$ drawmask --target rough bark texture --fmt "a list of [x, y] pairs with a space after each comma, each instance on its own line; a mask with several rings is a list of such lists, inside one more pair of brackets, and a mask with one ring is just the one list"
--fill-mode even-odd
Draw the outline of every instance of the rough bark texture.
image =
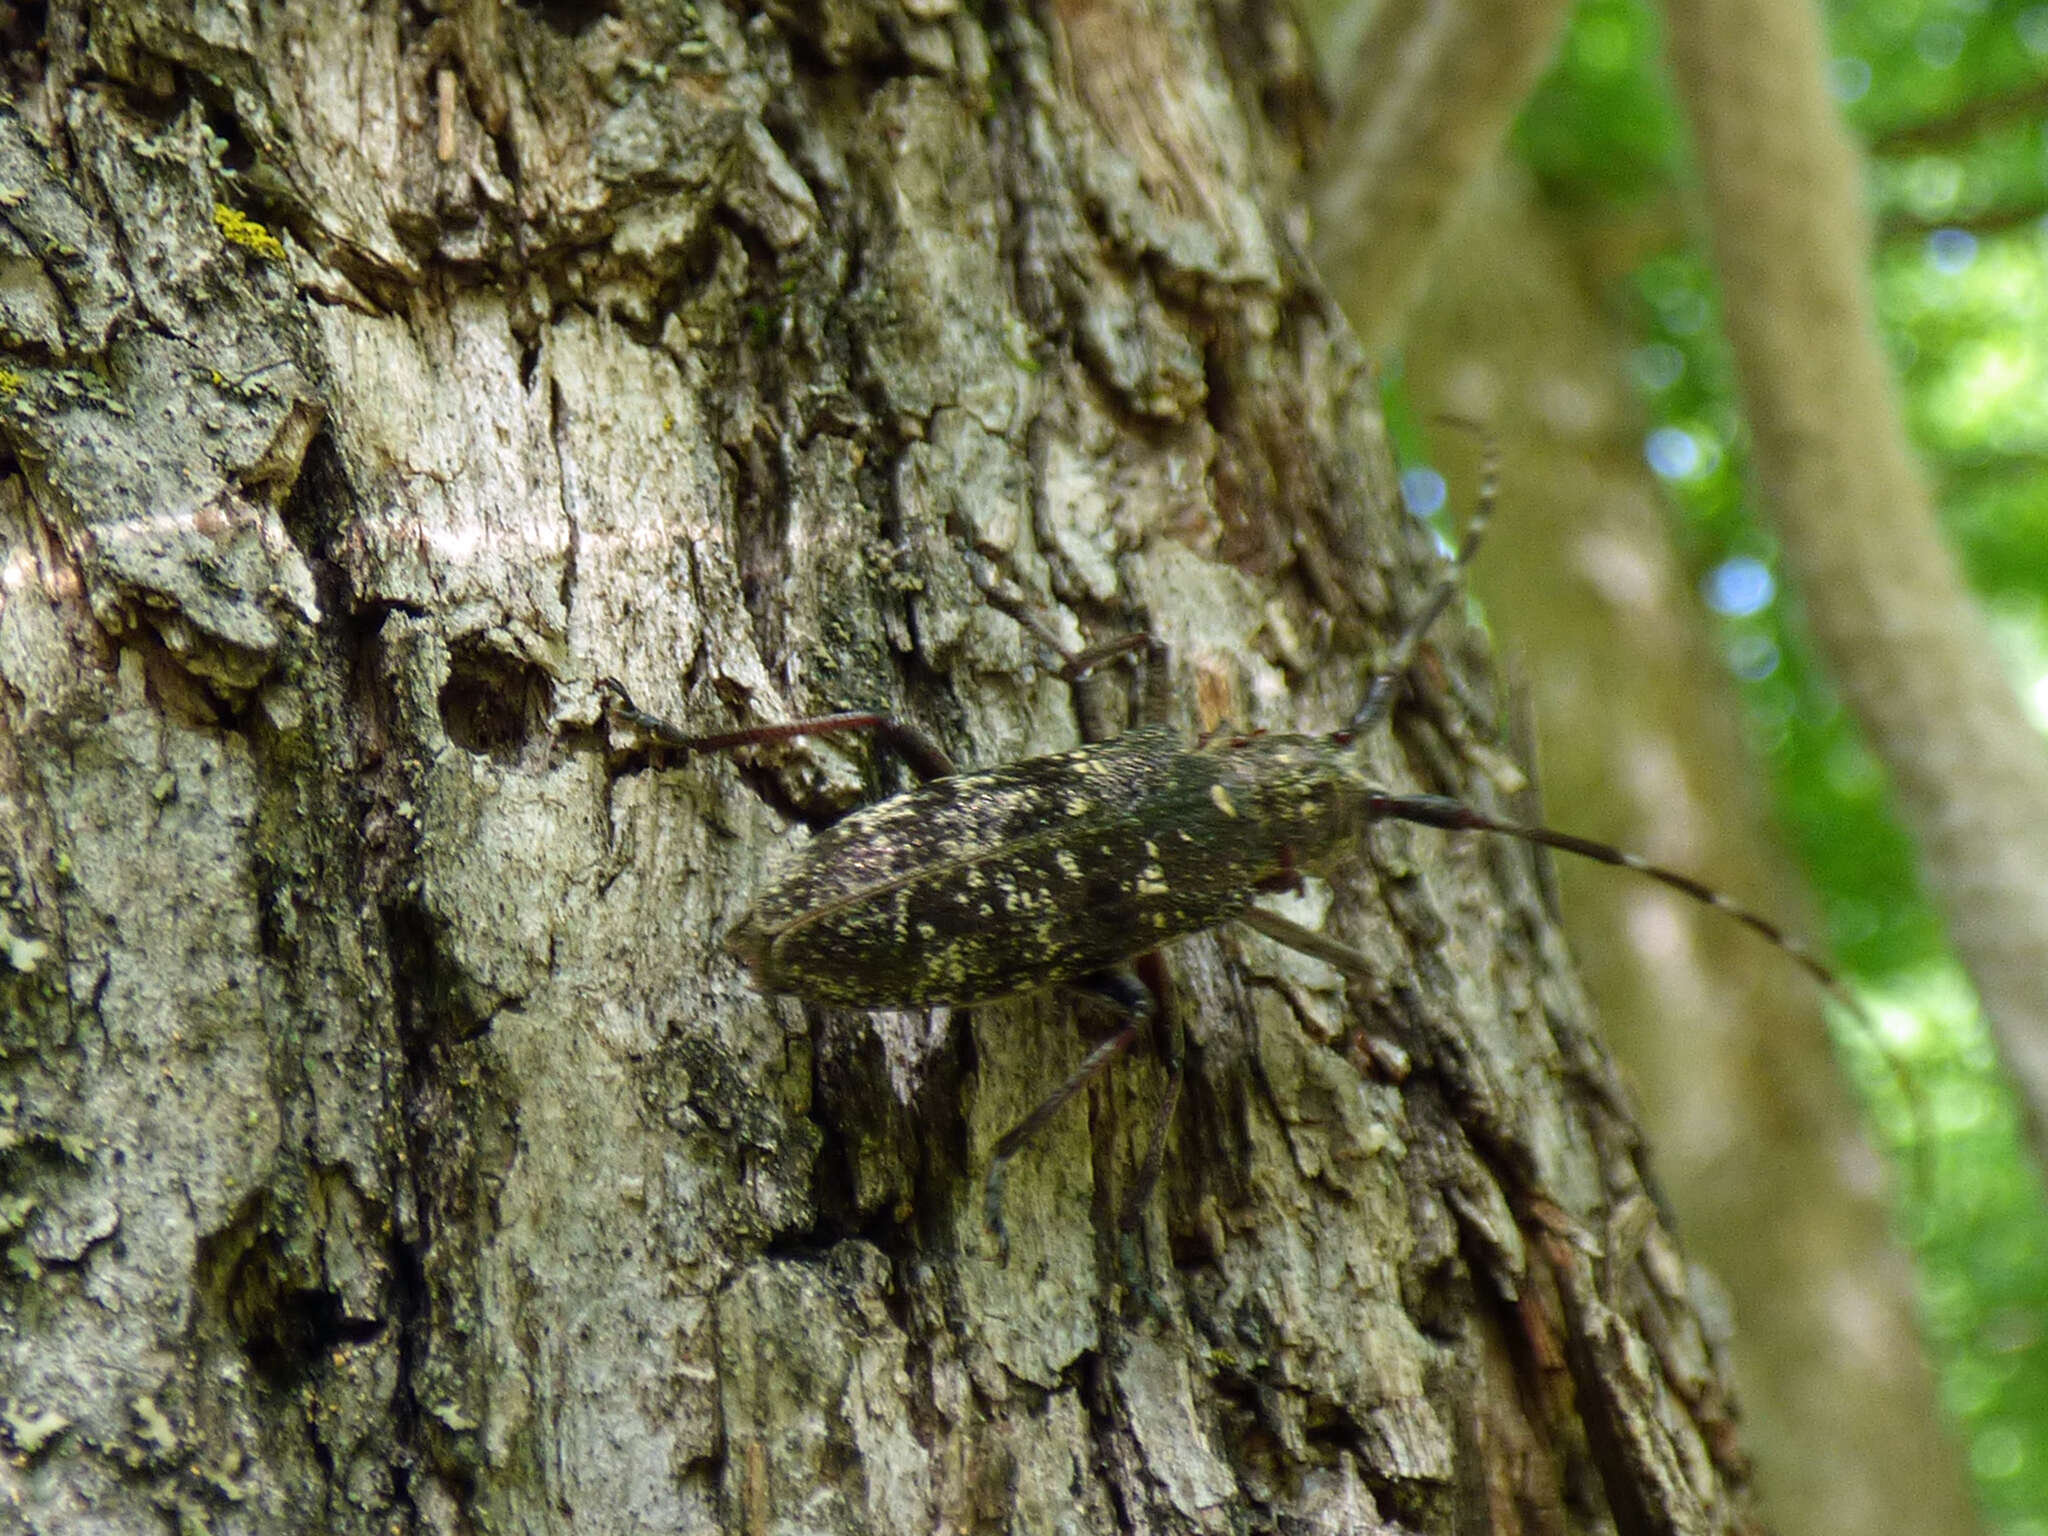
[[[1731, 1348], [1765, 1514], [1784, 1536], [1964, 1533], [1975, 1528], [1958, 1444], [1943, 1422], [1916, 1329], [1911, 1269], [1888, 1233], [1878, 1161], [1860, 1135], [1853, 1098], [1827, 1047], [1818, 988], [1749, 933], [1678, 895], [1583, 862], [1557, 863], [1565, 920], [1607, 1033], [1636, 1088], [1687, 1248], [1727, 1289], [1736, 1325]], [[1468, 202], [1409, 335], [1408, 387], [1422, 406], [1489, 420], [1502, 437], [1507, 502], [1475, 576], [1489, 619], [1528, 685], [1538, 730], [1543, 809], [1552, 821], [1704, 876], [1803, 932], [1814, 932], [1796, 875], [1776, 856], [1724, 667], [1705, 638], [1698, 596], [1670, 553], [1664, 507], [1641, 452], [1644, 424], [1627, 391], [1623, 338], [1600, 299], [1621, 275], [1602, 259], [1597, 234], [1539, 210], [1523, 178], [1502, 173]], [[1456, 478], [1470, 456], [1452, 436], [1446, 464]]]
[[[1142, 614], [1175, 645], [1188, 723], [1331, 724], [1433, 561], [1391, 505], [1368, 377], [1298, 252], [1296, 34], [1273, 11], [1082, 7], [1032, 14], [826, 2], [746, 18], [715, 7], [529, 10], [63, 8], [12, 57], [16, 106], [0, 116], [7, 244], [1, 772], [8, 801], [5, 1188], [0, 1497], [34, 1531], [919, 1530], [1729, 1531], [1747, 1528], [1744, 1481], [1713, 1346], [1640, 1177], [1640, 1147], [1520, 850], [1393, 829], [1305, 910], [1377, 960], [1359, 980], [1231, 933], [1177, 947], [1167, 995], [1191, 1042], [1191, 1087], [1136, 1257], [1113, 1230], [1162, 1081], [1140, 1062], [1064, 1116], [1010, 1177], [1013, 1256], [998, 1263], [981, 1229], [979, 1186], [992, 1144], [1085, 1049], [1056, 997], [944, 1016], [841, 1014], [757, 996], [717, 941], [805, 823], [897, 778], [836, 744], [667, 766], [610, 750], [592, 681], [615, 673], [648, 705], [707, 727], [861, 702], [899, 708], [975, 763], [1071, 742], [1070, 701], [968, 579], [969, 547], [1000, 555], [1068, 626], [1111, 634]], [[1487, 795], [1471, 648], [1451, 633], [1381, 753], [1387, 780]], [[1368, 1035], [1406, 1048], [1405, 1082], [1374, 1069]]]
[[1866, 263], [1868, 245], [1857, 159], [1823, 86], [1825, 47], [1817, 6], [1770, 0], [1670, 0], [1666, 7], [1673, 73], [1699, 146], [1716, 264], [1759, 476], [1812, 630], [1890, 779], [1952, 939], [2025, 1102], [2036, 1155], [2048, 1165], [2048, 749], [2026, 719], [1935, 525], [1928, 490], [1908, 444], [1886, 361], [1878, 347]]

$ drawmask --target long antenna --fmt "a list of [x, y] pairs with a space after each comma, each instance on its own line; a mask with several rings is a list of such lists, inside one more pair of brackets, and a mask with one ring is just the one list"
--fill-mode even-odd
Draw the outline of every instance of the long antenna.
[[1814, 955], [1806, 945], [1771, 920], [1695, 878], [1609, 844], [1538, 825], [1508, 821], [1488, 815], [1460, 801], [1441, 796], [1375, 793], [1366, 798], [1371, 819], [1393, 819], [1446, 829], [1488, 832], [1567, 852], [1611, 866], [1626, 869], [1674, 889], [1746, 926], [1795, 960], [1823, 989], [1852, 1007], [1856, 1006], [1837, 974]]
[[[1547, 827], [1497, 818], [1448, 797], [1374, 792], [1367, 800], [1369, 818], [1399, 820], [1446, 829], [1494, 833], [1634, 872], [1729, 916], [1786, 954], [1856, 1021], [1896, 1084], [1915, 1125], [1914, 1183], [1924, 1192], [1929, 1188], [1925, 1101], [1911, 1073], [1886, 1044], [1871, 1012], [1834, 971], [1800, 940], [1768, 918], [1693, 877], [1614, 846]], [[1456, 553], [1388, 653], [1345, 730], [1352, 735], [1362, 735], [1384, 720], [1424, 637], [1455, 596], [1484, 539], [1498, 500], [1500, 454], [1493, 434], [1480, 425], [1455, 417], [1444, 417], [1450, 425], [1477, 432], [1481, 441], [1478, 489], [1474, 511]], [[1244, 920], [1268, 934], [1343, 966], [1361, 958], [1269, 913], [1256, 908]]]
[[1491, 833], [1558, 850], [1632, 872], [1672, 889], [1750, 929], [1794, 961], [1854, 1019], [1894, 1081], [1915, 1127], [1912, 1182], [1922, 1199], [1931, 1191], [1926, 1102], [1911, 1072], [1884, 1041], [1875, 1016], [1847, 984], [1802, 941], [1771, 920], [1698, 879], [1609, 844], [1542, 826], [1496, 818], [1458, 800], [1436, 795], [1371, 792], [1365, 802], [1369, 820], [1397, 820], [1449, 830]]

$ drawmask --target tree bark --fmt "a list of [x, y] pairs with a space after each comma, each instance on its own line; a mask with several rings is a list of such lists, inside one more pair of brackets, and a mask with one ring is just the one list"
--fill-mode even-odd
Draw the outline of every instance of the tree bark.
[[[9, 182], [4, 606], [0, 606], [8, 865], [4, 1497], [31, 1530], [433, 1530], [1741, 1531], [1752, 1526], [1716, 1348], [1642, 1182], [1642, 1148], [1520, 850], [1388, 828], [1297, 911], [1375, 958], [1357, 979], [1232, 931], [1175, 946], [1166, 998], [1190, 1039], [1190, 1090], [1134, 1257], [1115, 1231], [1163, 1079], [1143, 1061], [1091, 1091], [1012, 1172], [1007, 1264], [980, 1228], [990, 1148], [1086, 1049], [1063, 1000], [864, 1016], [758, 997], [718, 941], [808, 825], [900, 778], [839, 743], [666, 765], [612, 749], [593, 684], [615, 674], [648, 706], [709, 729], [856, 704], [896, 709], [978, 764], [1072, 743], [1075, 714], [1015, 625], [979, 600], [967, 555], [996, 556], [1077, 635], [1149, 623], [1174, 645], [1187, 726], [1329, 727], [1436, 564], [1394, 503], [1368, 376], [1298, 249], [1302, 55], [1279, 12], [1073, 6], [1043, 14], [820, 4], [746, 18], [715, 8], [235, 13], [57, 9], [0, 125]], [[1375, 759], [1386, 782], [1486, 796], [1483, 658], [1450, 631]]]
[[1901, 816], [1915, 839], [1927, 881], [2022, 1099], [2035, 1158], [2048, 1168], [2048, 749], [2025, 717], [1934, 521], [1931, 498], [1910, 447], [1876, 332], [1866, 261], [1869, 242], [1857, 158], [1823, 85], [1825, 46], [1817, 8], [1768, 0], [1670, 0], [1666, 7], [1673, 75], [1700, 151], [1714, 256], [1759, 477], [1816, 642], [1890, 778]]

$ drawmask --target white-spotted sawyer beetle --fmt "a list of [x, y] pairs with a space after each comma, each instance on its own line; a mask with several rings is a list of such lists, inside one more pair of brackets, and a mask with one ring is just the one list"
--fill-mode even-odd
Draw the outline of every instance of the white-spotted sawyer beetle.
[[[1111, 741], [967, 773], [916, 728], [883, 713], [853, 712], [713, 734], [693, 734], [639, 710], [616, 680], [601, 679], [613, 721], [677, 752], [722, 751], [809, 735], [868, 731], [894, 747], [925, 783], [850, 814], [818, 834], [764, 892], [727, 940], [764, 992], [870, 1010], [980, 1004], [1056, 985], [1087, 995], [1111, 1010], [1120, 1021], [1060, 1087], [996, 1143], [984, 1184], [986, 1224], [1003, 1248], [1002, 1191], [1006, 1162], [1069, 1101], [1132, 1045], [1160, 1008], [1133, 965], [1156, 947], [1233, 920], [1357, 975], [1371, 969], [1362, 954], [1255, 904], [1339, 863], [1372, 823], [1387, 819], [1505, 835], [1632, 870], [1726, 913], [1789, 954], [1834, 996], [1844, 995], [1833, 973], [1773, 923], [1692, 878], [1597, 841], [1495, 818], [1451, 798], [1383, 790], [1370, 780], [1362, 740], [1383, 719], [1423, 637], [1450, 601], [1483, 537], [1495, 500], [1497, 473], [1489, 450], [1475, 513], [1459, 554], [1399, 638], [1346, 726], [1328, 735], [1263, 734], [1187, 740], [1170, 724], [1164, 646], [1144, 632], [1071, 653], [1022, 599], [984, 578], [987, 596], [1063, 659], [1059, 676], [1076, 682], [1112, 658], [1137, 653], [1144, 673], [1138, 724]], [[1134, 1226], [1156, 1179], [1183, 1072], [1177, 1045], [1168, 1050], [1169, 1085], [1122, 1223]]]

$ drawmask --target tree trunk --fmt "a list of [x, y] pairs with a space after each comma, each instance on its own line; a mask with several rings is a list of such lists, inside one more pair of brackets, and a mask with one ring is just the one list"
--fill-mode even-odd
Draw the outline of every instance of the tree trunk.
[[[812, 824], [901, 777], [838, 741], [669, 764], [613, 750], [593, 684], [615, 674], [648, 706], [707, 730], [858, 704], [896, 709], [977, 765], [1072, 743], [1076, 716], [1017, 627], [978, 597], [967, 554], [995, 556], [1076, 635], [1150, 624], [1174, 646], [1185, 726], [1331, 727], [1436, 563], [1394, 504], [1368, 376], [1298, 250], [1294, 184], [1310, 96], [1282, 13], [1074, 7], [1038, 15], [882, 5], [720, 10], [207, 13], [55, 10], [0, 123], [8, 186], [6, 581], [0, 615], [9, 891], [4, 1497], [32, 1529], [757, 1531], [1090, 1530], [1734, 1531], [1751, 1526], [1716, 1350], [1640, 1177], [1642, 1151], [1521, 849], [1389, 827], [1295, 910], [1376, 959], [1355, 979], [1232, 930], [1173, 948], [1165, 996], [1190, 1041], [1190, 1085], [1136, 1252], [1115, 1231], [1164, 1082], [1153, 1059], [1113, 1073], [1015, 1165], [1007, 1263], [981, 1229], [990, 1148], [1087, 1049], [1065, 999], [868, 1016], [759, 997], [718, 941]], [[1375, 760], [1385, 782], [1487, 797], [1483, 660], [1448, 631]]]
[[2048, 750], [2025, 715], [1938, 527], [1876, 334], [1860, 164], [1824, 86], [1826, 49], [1818, 7], [1770, 0], [1666, 0], [1672, 74], [1699, 148], [1715, 263], [1759, 481], [1827, 668], [1888, 771], [1901, 819], [1914, 837], [1924, 874], [2022, 1101], [2026, 1131], [2039, 1166], [2048, 1172]]

